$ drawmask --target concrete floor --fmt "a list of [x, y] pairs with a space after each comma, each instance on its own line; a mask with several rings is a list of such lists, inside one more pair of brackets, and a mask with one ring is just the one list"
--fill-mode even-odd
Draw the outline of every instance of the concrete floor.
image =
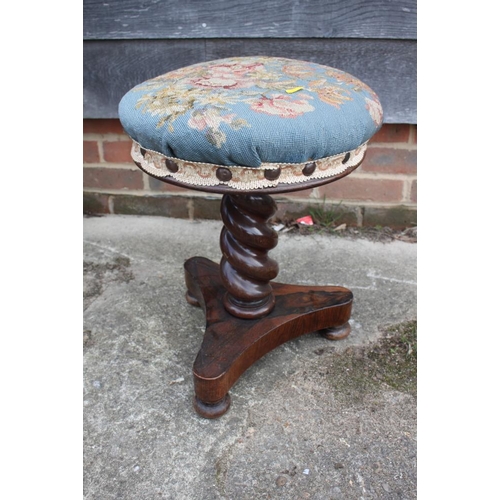
[[219, 222], [136, 216], [107, 216], [84, 218], [84, 494], [86, 499], [201, 499], [391, 499], [416, 498], [416, 396], [383, 385], [358, 397], [347, 398], [333, 387], [328, 377], [335, 355], [365, 346], [378, 339], [386, 326], [416, 318], [416, 244], [400, 242], [380, 243], [321, 235], [307, 236], [284, 234], [271, 254], [280, 264], [279, 282], [318, 285], [341, 285], [350, 288], [355, 296], [349, 338], [333, 343], [316, 334], [306, 335], [279, 347], [252, 366], [231, 389], [232, 407], [218, 420], [201, 419], [190, 405], [193, 394], [191, 369], [204, 333], [204, 316], [201, 310], [188, 305], [184, 298], [183, 261], [198, 254], [219, 262]]

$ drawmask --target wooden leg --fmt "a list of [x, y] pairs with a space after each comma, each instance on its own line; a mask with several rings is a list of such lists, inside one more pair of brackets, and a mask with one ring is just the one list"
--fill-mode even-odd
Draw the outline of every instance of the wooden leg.
[[276, 305], [266, 317], [251, 320], [236, 317], [228, 312], [222, 303], [226, 290], [221, 279], [218, 264], [202, 257], [193, 257], [185, 263], [186, 282], [190, 293], [205, 310], [207, 326], [201, 348], [195, 361], [193, 369], [195, 391], [194, 408], [204, 418], [213, 418], [221, 416], [229, 407], [228, 392], [244, 371], [264, 355], [284, 343], [301, 335], [347, 324], [350, 317], [353, 298], [352, 294], [348, 289], [341, 287], [312, 287], [271, 283]]

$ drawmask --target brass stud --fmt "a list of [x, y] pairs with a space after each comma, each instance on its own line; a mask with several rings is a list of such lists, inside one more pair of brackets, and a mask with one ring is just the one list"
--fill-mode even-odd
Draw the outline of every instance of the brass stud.
[[269, 180], [274, 180], [278, 179], [281, 173], [281, 168], [277, 168], [272, 170], [266, 169], [264, 172], [264, 177]]
[[302, 171], [303, 175], [308, 176], [312, 175], [314, 172], [316, 168], [316, 162], [310, 162], [305, 165]]
[[178, 165], [172, 160], [168, 159], [165, 159], [165, 164], [168, 170], [173, 173], [176, 173], [179, 169]]
[[223, 182], [227, 182], [231, 180], [232, 176], [231, 172], [228, 168], [220, 167], [216, 170], [216, 176], [219, 180]]

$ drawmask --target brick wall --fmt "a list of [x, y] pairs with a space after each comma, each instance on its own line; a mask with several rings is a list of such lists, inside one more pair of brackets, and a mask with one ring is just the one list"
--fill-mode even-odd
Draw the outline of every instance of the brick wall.
[[[277, 218], [288, 219], [306, 215], [311, 206], [316, 205], [329, 207], [336, 204], [340, 215], [339, 221], [358, 226], [374, 226], [409, 227], [416, 224], [417, 168], [417, 127], [413, 125], [402, 125], [386, 124], [370, 141], [365, 161], [352, 174], [338, 181], [312, 189], [274, 196], [278, 204]], [[187, 218], [219, 218], [219, 196], [173, 186], [150, 177], [137, 168], [130, 158], [131, 141], [124, 132], [118, 120], [103, 119], [99, 120], [83, 120], [83, 151], [84, 213], [143, 214]]]

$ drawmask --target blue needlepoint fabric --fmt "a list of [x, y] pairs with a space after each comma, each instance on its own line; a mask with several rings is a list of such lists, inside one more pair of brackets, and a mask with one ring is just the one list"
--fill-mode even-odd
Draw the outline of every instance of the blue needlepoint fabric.
[[264, 162], [298, 163], [340, 154], [354, 149], [365, 142], [381, 127], [383, 115], [378, 97], [367, 85], [345, 72], [325, 66], [303, 61], [262, 56], [230, 58], [197, 64], [170, 72], [137, 85], [124, 96], [119, 105], [119, 117], [126, 132], [143, 147], [174, 158], [229, 166], [234, 165], [258, 167]]

